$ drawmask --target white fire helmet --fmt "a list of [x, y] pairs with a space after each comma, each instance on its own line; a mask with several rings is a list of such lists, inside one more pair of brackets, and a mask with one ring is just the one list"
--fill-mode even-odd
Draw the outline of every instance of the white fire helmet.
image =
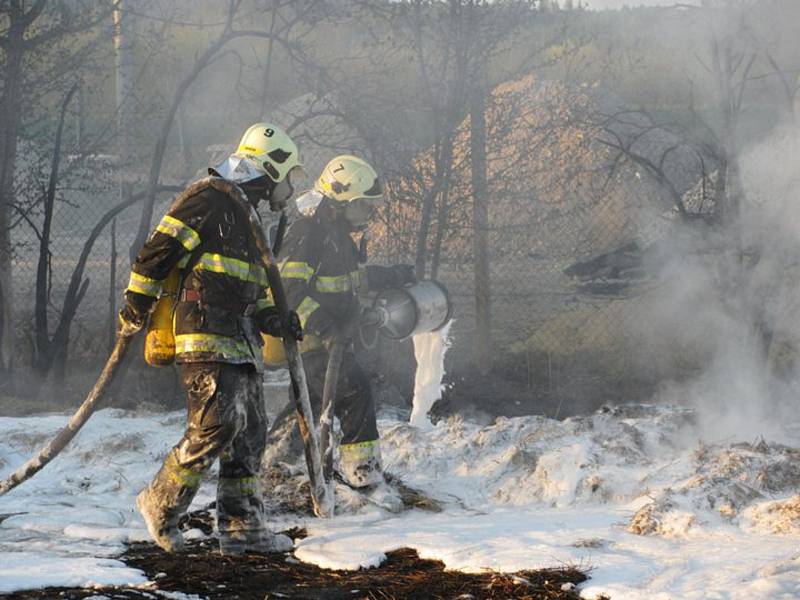
[[324, 168], [314, 187], [316, 191], [338, 202], [351, 202], [355, 200], [381, 200], [383, 196], [383, 190], [377, 174], [371, 165], [362, 159], [349, 155], [340, 155], [331, 160]]
[[303, 172], [297, 147], [283, 129], [275, 125], [267, 123], [256, 123], [247, 129], [240, 141], [237, 150], [219, 165], [209, 170], [210, 174], [215, 174], [237, 183], [245, 183], [266, 176], [276, 183], [281, 183], [292, 173]]

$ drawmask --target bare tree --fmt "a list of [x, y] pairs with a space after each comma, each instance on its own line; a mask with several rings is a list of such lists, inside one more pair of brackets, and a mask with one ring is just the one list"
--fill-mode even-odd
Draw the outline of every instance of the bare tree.
[[[762, 101], [758, 94], [758, 87], [766, 83], [776, 83], [787, 113], [792, 120], [799, 84], [800, 63], [777, 56], [773, 28], [768, 24], [759, 27], [759, 19], [772, 11], [769, 4], [750, 0], [703, 0], [699, 6], [684, 6], [706, 40], [705, 52], [694, 54], [703, 76], [688, 76], [685, 94], [690, 121], [686, 122], [658, 119], [645, 109], [622, 108], [597, 115], [604, 134], [599, 140], [618, 152], [611, 165], [612, 174], [624, 159], [635, 163], [665, 191], [682, 217], [689, 219], [696, 217], [735, 228], [745, 198], [740, 171], [741, 154], [746, 142], [742, 132], [742, 120], [748, 110]], [[676, 180], [685, 175], [687, 169], [670, 169], [669, 164], [679, 154], [694, 156], [692, 173], [700, 173], [704, 187], [714, 194], [706, 205], [714, 212], [695, 214], [684, 206], [683, 195], [687, 187]], [[717, 118], [712, 122], [697, 109], [697, 78], [710, 83], [713, 112]], [[707, 185], [713, 173], [715, 185]], [[786, 6], [777, 1], [778, 8]], [[782, 14], [783, 8], [774, 13]]]
[[489, 220], [486, 151], [486, 112], [485, 89], [480, 85], [475, 85], [471, 92], [470, 119], [470, 167], [472, 178], [473, 210], [473, 260], [476, 312], [476, 342], [473, 347], [475, 363], [480, 374], [485, 375], [491, 370], [492, 360], [491, 311], [490, 307], [491, 295], [491, 286], [489, 264]]
[[[442, 263], [454, 260], [452, 243], [447, 251], [448, 238], [461, 238], [465, 230], [471, 233], [468, 253], [474, 270], [477, 329], [475, 356], [482, 372], [490, 370], [491, 344], [489, 259], [491, 255], [486, 160], [480, 158], [481, 136], [487, 135], [476, 106], [488, 111], [489, 103], [482, 100], [496, 83], [515, 78], [553, 60], [542, 52], [564, 37], [566, 29], [563, 20], [537, 10], [538, 2], [494, 2], [447, 0], [439, 3], [416, 0], [385, 5], [366, 1], [353, 3], [358, 7], [365, 39], [364, 56], [348, 57], [390, 72], [399, 71], [413, 84], [400, 91], [371, 70], [360, 78], [329, 77], [344, 103], [344, 114], [358, 131], [378, 131], [383, 139], [375, 145], [366, 140], [388, 181], [387, 192], [393, 202], [381, 213], [380, 238], [384, 255], [414, 261], [418, 275], [437, 277]], [[475, 123], [475, 157], [469, 145], [455, 152], [466, 123]], [[406, 120], [409, 111], [421, 117], [421, 124]], [[471, 177], [467, 173], [472, 159], [477, 167]], [[424, 126], [424, 135], [413, 135]]]
[[[186, 93], [204, 71], [213, 65], [225, 55], [224, 50], [232, 41], [246, 39], [260, 39], [279, 44], [292, 57], [299, 51], [292, 38], [294, 28], [314, 6], [316, 2], [304, 3], [303, 10], [295, 13], [294, 18], [283, 23], [278, 27], [271, 27], [267, 30], [249, 28], [250, 24], [239, 26], [236, 21], [243, 0], [229, 0], [227, 6], [223, 24], [217, 36], [203, 51], [198, 54], [189, 70], [179, 82], [173, 94], [154, 147], [146, 186], [147, 191], [142, 209], [137, 235], [130, 249], [131, 261], [150, 233], [153, 209], [170, 132]], [[273, 22], [277, 15], [273, 14]]]
[[[539, 40], [530, 45], [531, 52], [522, 55], [514, 66], [498, 69], [494, 54], [503, 55], [508, 49], [508, 45], [522, 36], [540, 16], [534, 2], [511, 2], [451, 1], [441, 8], [442, 33], [431, 32], [426, 20], [438, 7], [424, 10], [421, 2], [414, 2], [409, 28], [413, 35], [420, 80], [433, 126], [434, 139], [431, 151], [432, 170], [428, 184], [422, 193], [419, 225], [416, 235], [415, 267], [422, 277], [430, 264], [430, 275], [437, 277], [442, 259], [442, 251], [456, 203], [472, 200], [472, 260], [475, 290], [476, 330], [473, 352], [475, 363], [481, 373], [488, 373], [492, 366], [490, 252], [485, 120], [487, 87], [504, 79], [513, 77], [519, 70], [531, 68], [537, 54], [546, 46]], [[470, 143], [471, 199], [454, 196], [453, 176], [456, 170], [454, 148], [460, 124], [468, 113], [470, 120]], [[426, 51], [423, 39], [441, 40], [440, 48]], [[430, 240], [431, 229], [435, 232]]]
[[[50, 266], [51, 262], [50, 241], [53, 213], [55, 202], [61, 156], [62, 137], [67, 108], [77, 89], [77, 85], [73, 85], [63, 100], [57, 129], [54, 144], [49, 181], [44, 202], [44, 218], [40, 238], [39, 258], [37, 271], [34, 315], [35, 319], [35, 338], [36, 342], [34, 368], [40, 376], [46, 375], [49, 370], [53, 360], [53, 349], [48, 332], [48, 321], [47, 316]], [[84, 286], [74, 299], [78, 304], [87, 290]], [[74, 312], [73, 306], [67, 306], [65, 312]]]
[[[13, 294], [10, 268], [12, 256], [11, 231], [15, 224], [11, 214], [20, 209], [18, 201], [16, 171], [22, 128], [37, 116], [25, 107], [38, 106], [40, 99], [61, 86], [65, 77], [74, 76], [76, 66], [86, 57], [87, 50], [93, 46], [94, 40], [88, 35], [81, 39], [80, 35], [92, 29], [110, 15], [113, 5], [113, 0], [99, 2], [79, 1], [68, 7], [40, 0], [33, 2], [10, 0], [0, 4], [0, 38], [2, 85], [0, 96], [0, 286], [3, 305], [0, 309], [3, 339], [0, 348], [0, 374], [6, 382], [10, 375], [11, 351], [13, 332], [11, 325]], [[63, 47], [70, 43], [69, 50], [65, 52]], [[36, 63], [37, 69], [27, 68]]]

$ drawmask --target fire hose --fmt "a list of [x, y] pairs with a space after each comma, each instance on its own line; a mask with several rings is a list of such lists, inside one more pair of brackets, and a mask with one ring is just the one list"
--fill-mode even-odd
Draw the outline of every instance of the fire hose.
[[320, 420], [320, 438], [322, 457], [323, 476], [326, 485], [333, 489], [333, 480], [334, 476], [333, 461], [334, 456], [333, 421], [335, 410], [335, 401], [338, 382], [346, 342], [342, 335], [335, 335], [330, 348], [325, 377], [322, 400], [322, 406]]

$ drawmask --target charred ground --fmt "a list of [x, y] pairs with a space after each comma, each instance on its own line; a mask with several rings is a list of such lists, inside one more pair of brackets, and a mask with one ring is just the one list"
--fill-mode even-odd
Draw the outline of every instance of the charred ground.
[[[298, 561], [289, 554], [258, 555], [254, 554], [241, 557], [220, 557], [216, 549], [216, 540], [210, 538], [188, 544], [186, 551], [178, 554], [167, 554], [151, 543], [132, 543], [119, 558], [129, 566], [142, 570], [153, 583], [150, 587], [50, 588], [13, 593], [1, 597], [22, 600], [53, 598], [80, 599], [89, 598], [134, 599], [174, 597], [174, 593], [191, 594], [195, 597], [214, 599], [245, 598], [261, 599], [284, 598], [318, 600], [363, 599], [489, 599], [576, 600], [580, 597], [574, 586], [588, 579], [584, 573], [572, 567], [521, 572], [510, 574], [493, 572], [470, 574], [445, 570], [442, 561], [420, 559], [415, 550], [406, 548], [390, 552], [381, 567], [356, 571], [338, 571], [324, 569]], [[288, 532], [296, 538], [306, 535], [301, 529]]]

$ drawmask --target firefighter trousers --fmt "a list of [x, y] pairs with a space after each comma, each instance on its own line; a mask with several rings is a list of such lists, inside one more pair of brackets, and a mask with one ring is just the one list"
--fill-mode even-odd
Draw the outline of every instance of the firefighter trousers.
[[[352, 349], [346, 349], [343, 355], [336, 392], [334, 412], [340, 423], [341, 437], [339, 447], [341, 472], [353, 486], [359, 487], [382, 480], [380, 457], [379, 436], [377, 428], [375, 407], [369, 379], [357, 361]], [[321, 349], [303, 353], [303, 359], [312, 410], [317, 421], [321, 412], [323, 391], [329, 353]], [[284, 444], [288, 443], [289, 452], [296, 457], [304, 450], [296, 423], [294, 402], [289, 404], [278, 416], [272, 431], [274, 437], [281, 437]]]
[[229, 540], [255, 539], [265, 531], [264, 507], [259, 474], [262, 457], [265, 449], [267, 420], [262, 396], [261, 379], [254, 366], [207, 362], [179, 364], [182, 382], [187, 394], [187, 429], [180, 441], [171, 450], [160, 470], [145, 492], [148, 511], [155, 516], [162, 531], [176, 531], [179, 520], [186, 512], [204, 476], [219, 457], [219, 475], [217, 491], [217, 523], [222, 546]]

